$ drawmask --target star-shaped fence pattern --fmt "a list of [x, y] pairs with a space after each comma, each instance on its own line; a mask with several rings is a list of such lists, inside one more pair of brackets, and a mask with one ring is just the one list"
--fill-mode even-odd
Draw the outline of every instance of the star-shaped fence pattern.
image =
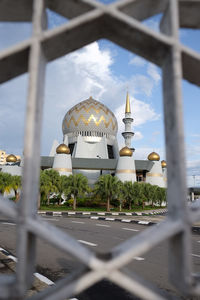
[[[181, 88], [181, 79], [185, 79], [196, 85], [200, 85], [200, 54], [188, 48], [180, 43], [178, 33], [180, 27], [193, 28], [200, 28], [200, 0], [123, 0], [107, 5], [91, 0], [8, 0], [0, 2], [0, 21], [33, 21], [33, 33], [31, 38], [0, 52], [0, 82], [2, 83], [29, 71], [29, 81], [26, 118], [24, 152], [23, 184], [21, 201], [18, 208], [1, 197], [0, 202], [0, 209], [3, 214], [17, 221], [17, 253], [18, 259], [16, 276], [0, 276], [0, 299], [24, 299], [27, 290], [32, 282], [35, 264], [36, 237], [40, 238], [60, 249], [70, 254], [84, 264], [85, 268], [69, 277], [58, 281], [55, 285], [32, 297], [34, 299], [65, 299], [81, 292], [101, 280], [106, 278], [142, 299], [168, 299], [167, 295], [162, 294], [158, 289], [151, 286], [136, 274], [130, 272], [126, 267], [132, 258], [148, 251], [164, 240], [169, 240], [169, 273], [171, 281], [183, 295], [200, 295], [200, 288], [199, 277], [192, 274], [192, 268], [190, 252], [191, 244], [190, 227], [196, 220], [200, 219], [200, 208], [189, 209], [187, 205], [187, 196], [183, 131]], [[72, 237], [64, 233], [57, 228], [41, 220], [37, 215], [38, 186], [40, 165], [40, 147], [45, 69], [47, 63], [101, 38], [105, 38], [148, 60], [162, 68], [163, 78], [163, 92], [165, 127], [166, 149], [168, 168], [168, 202], [169, 214], [165, 221], [147, 230], [112, 249], [104, 258], [100, 257], [80, 244]], [[65, 24], [49, 31], [47, 27], [46, 7], [70, 20]], [[142, 21], [159, 13], [163, 13], [159, 32], [155, 32], [145, 26]]]

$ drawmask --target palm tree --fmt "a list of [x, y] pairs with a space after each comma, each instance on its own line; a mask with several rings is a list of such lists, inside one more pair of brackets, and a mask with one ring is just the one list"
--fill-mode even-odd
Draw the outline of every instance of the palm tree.
[[65, 176], [66, 175], [62, 175], [61, 174], [60, 179], [57, 185], [57, 197], [59, 200], [59, 205], [61, 205], [62, 197], [66, 186], [68, 186], [69, 182], [69, 177]]
[[132, 195], [133, 199], [133, 203], [139, 205], [141, 202], [142, 193], [142, 189], [141, 184], [143, 183], [135, 182], [133, 184], [133, 193]]
[[107, 210], [109, 213], [110, 209], [110, 201], [117, 198], [119, 180], [115, 177], [111, 176], [110, 174], [106, 174], [99, 177], [99, 178], [95, 185], [94, 191], [97, 195], [97, 193], [101, 195], [101, 197], [105, 197], [107, 200]]
[[154, 186], [148, 183], [142, 183], [141, 185], [141, 189], [143, 202], [142, 203], [144, 209], [144, 205], [145, 201], [147, 202], [151, 202], [152, 206], [153, 207], [155, 199], [155, 194], [157, 186]]
[[124, 184], [123, 191], [124, 195], [124, 199], [125, 199], [129, 206], [129, 210], [131, 210], [132, 205], [135, 201], [135, 194], [136, 196], [134, 189], [134, 184], [130, 181], [125, 181]]
[[6, 193], [10, 193], [10, 192], [12, 188], [12, 176], [10, 174], [6, 173], [4, 173], [0, 172], [0, 192], [3, 196], [5, 192]]
[[88, 184], [88, 178], [81, 174], [73, 174], [75, 175], [70, 175], [67, 180], [64, 184], [64, 193], [66, 196], [70, 196], [69, 195], [73, 197], [73, 210], [76, 210], [76, 206], [77, 198], [78, 196], [82, 196], [90, 190]]
[[21, 186], [21, 176], [13, 175], [11, 178], [11, 187], [13, 190], [15, 194], [15, 202], [18, 202], [19, 198], [19, 189]]
[[49, 178], [44, 171], [41, 171], [40, 174], [40, 190], [39, 197], [40, 195], [38, 202], [38, 208], [40, 208], [41, 201], [41, 199], [43, 204], [44, 202], [44, 198], [45, 200], [45, 205], [46, 203], [47, 195], [48, 195], [50, 187], [50, 183], [51, 185]]
[[56, 193], [58, 192], [58, 188], [60, 183], [60, 176], [58, 172], [55, 170], [51, 169], [49, 170], [45, 170], [44, 172], [46, 177], [47, 177], [46, 179], [48, 183], [48, 186], [46, 186], [47, 196], [47, 205], [51, 204], [50, 203], [50, 194], [52, 193]]
[[117, 197], [118, 199], [120, 204], [119, 205], [119, 211], [121, 212], [123, 204], [124, 198], [124, 187], [123, 182], [119, 181], [118, 186], [118, 190]]

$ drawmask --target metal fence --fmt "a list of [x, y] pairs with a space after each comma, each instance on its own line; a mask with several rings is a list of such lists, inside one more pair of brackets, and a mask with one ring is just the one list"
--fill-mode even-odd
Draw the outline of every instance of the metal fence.
[[[146, 252], [165, 240], [169, 240], [170, 249], [169, 254], [169, 274], [172, 282], [183, 295], [200, 295], [200, 284], [198, 275], [192, 274], [190, 226], [200, 217], [200, 213], [197, 207], [194, 211], [187, 206], [187, 198], [182, 109], [181, 82], [183, 78], [195, 84], [200, 86], [200, 54], [182, 45], [178, 38], [179, 27], [194, 28], [200, 28], [199, 14], [200, 10], [200, 0], [123, 0], [106, 5], [90, 0], [0, 0], [0, 21], [33, 21], [33, 32], [31, 38], [0, 52], [0, 82], [4, 82], [28, 71], [29, 75], [29, 80], [25, 132], [23, 180], [22, 196], [18, 209], [3, 198], [0, 199], [0, 209], [3, 214], [14, 219], [17, 223], [17, 255], [18, 259], [16, 275], [10, 276], [0, 276], [0, 299], [24, 299], [27, 290], [32, 282], [35, 263], [36, 237], [40, 238], [60, 249], [70, 254], [86, 266], [83, 271], [61, 280], [55, 285], [36, 295], [33, 299], [65, 299], [82, 291], [105, 278], [143, 299], [166, 299], [157, 288], [153, 288], [141, 278], [127, 270], [126, 266], [134, 257]], [[46, 63], [101, 38], [105, 38], [135, 53], [156, 64], [162, 68], [166, 150], [168, 169], [168, 203], [169, 213], [167, 219], [158, 226], [149, 228], [140, 234], [112, 249], [107, 260], [101, 259], [92, 252], [81, 245], [73, 238], [40, 219], [37, 215], [38, 183], [40, 164], [40, 147], [44, 84]], [[67, 23], [54, 29], [48, 30], [45, 11], [47, 7], [69, 19]], [[161, 32], [155, 32], [143, 25], [141, 21], [159, 13], [163, 13], [160, 26]]]

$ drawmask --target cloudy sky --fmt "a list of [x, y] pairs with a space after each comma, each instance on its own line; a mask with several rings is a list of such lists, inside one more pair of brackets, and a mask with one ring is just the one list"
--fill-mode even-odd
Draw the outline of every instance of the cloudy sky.
[[[107, 105], [115, 114], [118, 120], [119, 130], [118, 137], [119, 145], [123, 147], [123, 139], [120, 135], [124, 128], [122, 121], [127, 90], [129, 91], [131, 101], [132, 115], [134, 119], [133, 128], [135, 134], [131, 144], [135, 149], [135, 159], [146, 159], [148, 154], [152, 151], [159, 152], [161, 159], [165, 159], [162, 98], [162, 77], [161, 70], [154, 65], [106, 40], [99, 40], [79, 50], [48, 64], [46, 72], [44, 119], [42, 133], [42, 155], [49, 155], [52, 144], [55, 139], [62, 143], [62, 120], [66, 112], [74, 105], [90, 96]], [[0, 148], [7, 152], [21, 155], [23, 150], [24, 120], [28, 79], [27, 75], [23, 75], [0, 86]], [[182, 85], [183, 91], [185, 138], [186, 153], [187, 159], [188, 185], [200, 185], [200, 128], [199, 124], [200, 98], [200, 89], [184, 80]], [[26, 39], [31, 35], [31, 24], [27, 23], [16, 24], [10, 23], [0, 23], [0, 51], [16, 43]], [[180, 38], [183, 43], [200, 53], [200, 30], [180, 30]], [[63, 18], [48, 11], [49, 29], [68, 21]], [[143, 22], [144, 24], [153, 30], [159, 31], [159, 21], [161, 17], [160, 15]], [[107, 0], [101, 1], [108, 3], [113, 1]]]

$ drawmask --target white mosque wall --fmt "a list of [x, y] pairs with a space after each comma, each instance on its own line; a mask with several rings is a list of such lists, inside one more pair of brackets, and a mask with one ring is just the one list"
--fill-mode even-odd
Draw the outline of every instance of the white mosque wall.
[[68, 176], [72, 174], [72, 164], [71, 155], [69, 154], [57, 154], [56, 152], [54, 159], [53, 165], [53, 169], [59, 172], [60, 175], [64, 175]]
[[21, 166], [15, 165], [5, 165], [3, 166], [2, 167], [1, 173], [2, 172], [7, 173], [12, 175], [15, 176], [13, 175], [21, 176], [22, 174], [22, 170]]
[[123, 182], [128, 181], [134, 182], [136, 181], [136, 177], [135, 162], [133, 158], [134, 157], [130, 157], [124, 156], [123, 157], [119, 157], [116, 170], [116, 174], [117, 178]]
[[149, 183], [153, 185], [158, 185], [160, 187], [165, 187], [165, 184], [162, 171], [161, 162], [159, 161], [154, 161], [154, 163], [151, 169], [146, 175], [146, 183]]
[[99, 142], [92, 143], [86, 142], [82, 136], [78, 136], [77, 141], [75, 152], [75, 157], [88, 158], [98, 158], [96, 157], [104, 158], [108, 158], [107, 148], [106, 139], [104, 138], [100, 138]]
[[163, 168], [162, 170], [164, 182], [165, 186], [163, 187], [167, 187], [167, 168]]
[[63, 139], [63, 143], [68, 146], [69, 141], [68, 136], [69, 135], [64, 135]]
[[116, 138], [113, 144], [113, 151], [114, 157], [115, 159], [119, 159], [119, 148], [118, 143]]

